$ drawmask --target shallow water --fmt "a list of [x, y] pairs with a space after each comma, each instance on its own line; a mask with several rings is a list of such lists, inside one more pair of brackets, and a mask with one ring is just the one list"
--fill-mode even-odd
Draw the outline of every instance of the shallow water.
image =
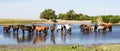
[[[96, 33], [92, 31], [91, 33], [84, 33], [80, 31], [79, 26], [81, 24], [71, 24], [72, 30], [71, 34], [67, 33], [64, 33], [68, 35], [61, 35], [61, 31], [58, 31], [57, 33], [56, 29], [52, 35], [49, 29], [48, 32], [48, 33], [46, 37], [42, 36], [40, 36], [41, 34], [40, 35], [36, 35], [36, 33], [28, 33], [26, 30], [25, 34], [22, 34], [22, 32], [20, 29], [17, 35], [17, 33], [13, 33], [12, 28], [9, 33], [4, 33], [3, 30], [3, 26], [0, 26], [0, 44], [6, 44], [4, 45], [11, 44], [33, 44], [34, 41], [36, 36], [39, 36], [40, 40], [40, 41], [35, 44], [80, 44], [84, 45], [99, 44], [103, 44], [116, 43], [120, 43], [120, 26], [113, 26], [112, 31], [113, 32], [108, 32], [104, 33], [102, 32], [98, 33], [98, 32]], [[49, 27], [53, 25], [51, 24], [41, 24], [39, 25], [49, 26]], [[56, 26], [58, 25], [57, 23]]]

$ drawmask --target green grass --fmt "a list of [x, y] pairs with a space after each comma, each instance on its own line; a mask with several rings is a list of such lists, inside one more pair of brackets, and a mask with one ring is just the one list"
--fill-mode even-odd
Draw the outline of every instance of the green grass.
[[94, 46], [87, 48], [89, 47], [78, 46], [78, 47], [74, 49], [70, 46], [51, 46], [39, 48], [28, 48], [16, 50], [3, 49], [1, 50], [0, 51], [119, 51], [120, 49], [120, 45], [103, 45], [99, 46]]
[[0, 25], [9, 25], [13, 24], [11, 25], [16, 24], [31, 24], [44, 22], [47, 20], [33, 20], [21, 19], [0, 19]]

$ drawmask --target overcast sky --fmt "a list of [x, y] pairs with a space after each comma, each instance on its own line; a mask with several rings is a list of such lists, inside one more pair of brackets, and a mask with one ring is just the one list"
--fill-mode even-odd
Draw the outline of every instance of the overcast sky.
[[15, 18], [20, 19], [39, 19], [40, 13], [45, 9], [50, 9], [48, 8], [55, 10], [57, 15], [59, 13], [64, 13], [68, 11], [69, 10], [73, 9], [76, 13], [81, 13], [86, 14], [91, 16], [100, 15], [110, 15], [108, 14], [116, 15], [120, 15], [120, 0], [0, 0], [0, 18], [13, 18], [17, 19]]

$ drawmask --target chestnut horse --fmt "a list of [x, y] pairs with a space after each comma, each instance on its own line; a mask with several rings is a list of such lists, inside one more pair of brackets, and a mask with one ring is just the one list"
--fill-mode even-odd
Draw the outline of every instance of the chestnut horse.
[[81, 24], [80, 27], [81, 31], [83, 32], [88, 31], [86, 32], [91, 32], [92, 29], [93, 31], [93, 27], [89, 25], [85, 24]]
[[51, 26], [50, 29], [52, 34], [54, 32], [55, 28], [55, 26]]
[[43, 31], [44, 33], [48, 33], [47, 32], [49, 28], [48, 26], [34, 26], [34, 28], [36, 31], [36, 33]]
[[112, 24], [101, 24], [99, 25], [104, 26], [104, 30], [106, 31], [106, 29], [109, 29], [110, 33], [112, 30]]

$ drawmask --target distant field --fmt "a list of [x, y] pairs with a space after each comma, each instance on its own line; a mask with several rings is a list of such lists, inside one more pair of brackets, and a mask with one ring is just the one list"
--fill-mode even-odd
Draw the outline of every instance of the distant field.
[[0, 19], [0, 25], [12, 25], [16, 24], [14, 25], [19, 24], [30, 24], [39, 23], [46, 22], [46, 20], [34, 20], [22, 19]]
[[119, 51], [120, 49], [120, 45], [118, 44], [119, 45], [115, 44], [117, 45], [108, 45], [94, 46], [88, 47], [82, 46], [80, 45], [75, 48], [72, 48], [72, 46], [48, 46], [44, 47], [32, 48], [28, 48], [30, 47], [23, 49], [10, 49], [12, 50], [8, 49], [1, 49], [0, 51]]

